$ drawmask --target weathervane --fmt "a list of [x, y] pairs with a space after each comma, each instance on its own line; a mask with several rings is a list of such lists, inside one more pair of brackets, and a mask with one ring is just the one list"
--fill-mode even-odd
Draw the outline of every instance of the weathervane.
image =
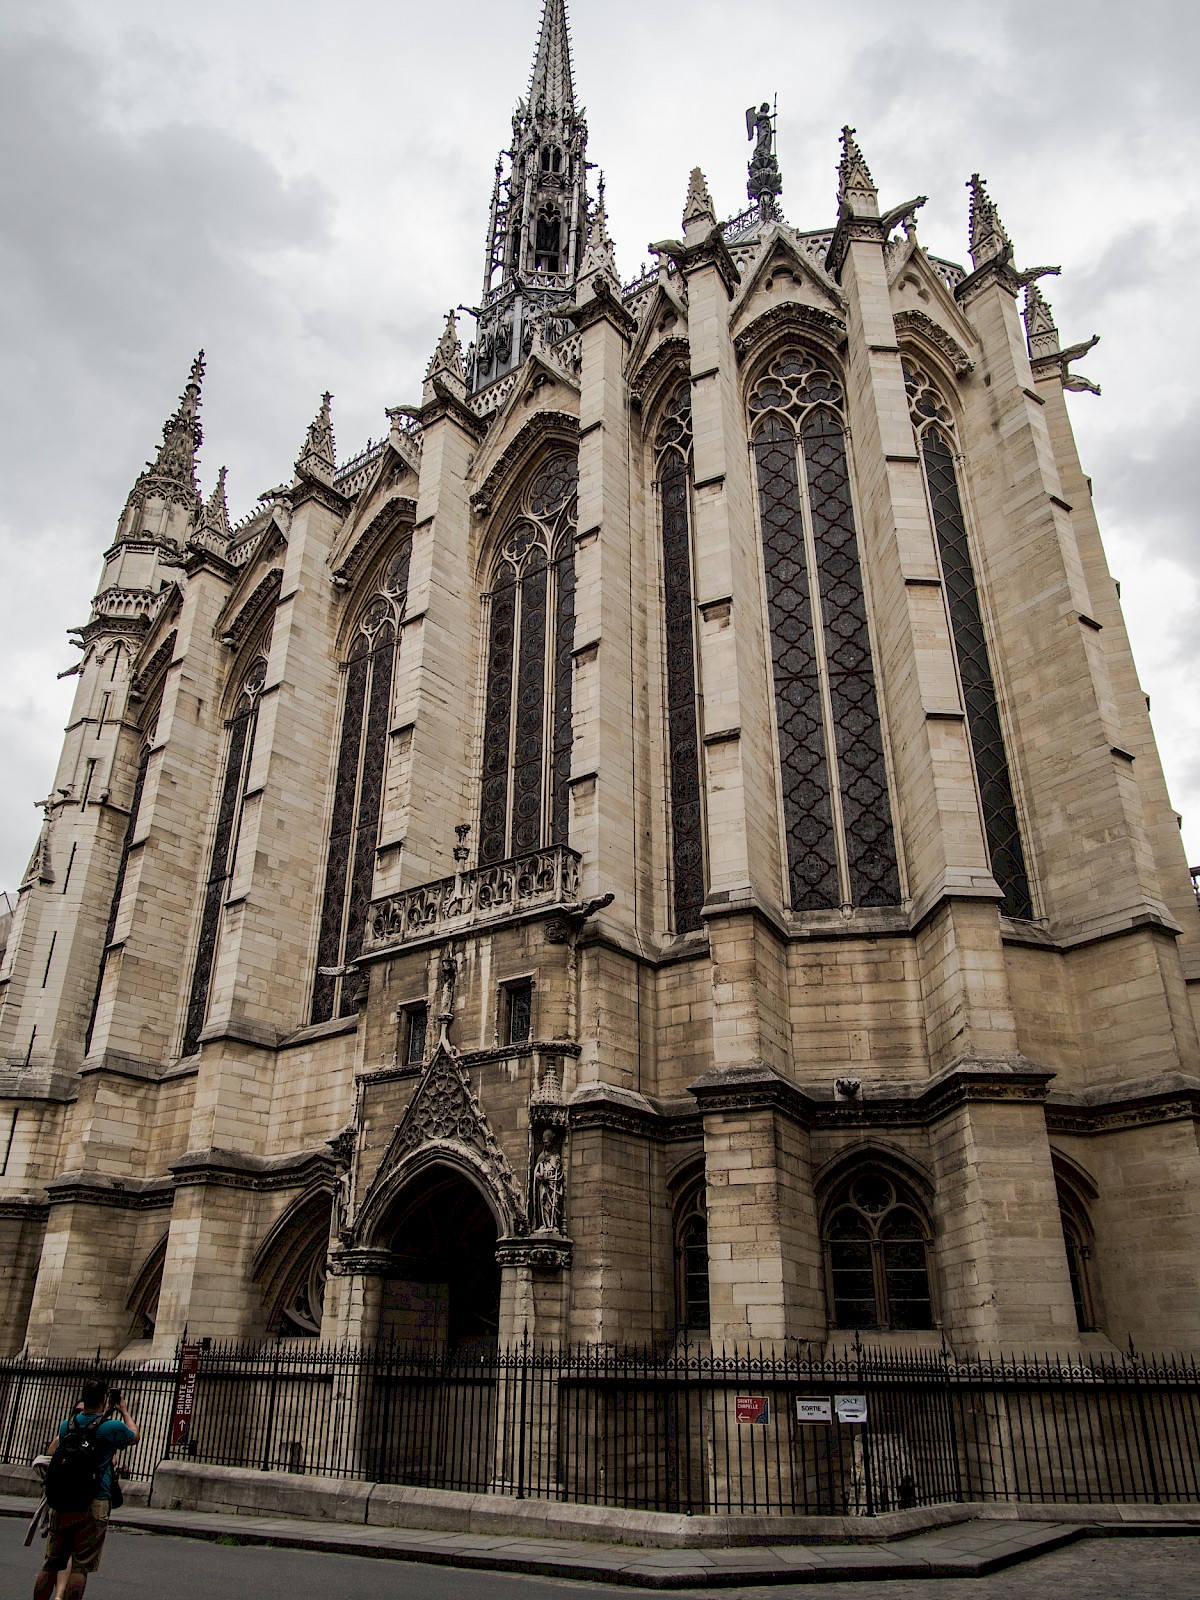
[[748, 169], [749, 180], [747, 190], [750, 199], [757, 202], [763, 220], [769, 220], [777, 215], [776, 199], [782, 191], [782, 182], [775, 150], [775, 127], [777, 120], [777, 96], [774, 110], [765, 100], [757, 110], [752, 106], [746, 109], [747, 139], [757, 140]]

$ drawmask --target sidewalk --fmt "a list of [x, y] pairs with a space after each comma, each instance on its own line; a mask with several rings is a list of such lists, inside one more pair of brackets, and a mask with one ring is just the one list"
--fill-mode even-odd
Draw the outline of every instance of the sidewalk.
[[[660, 1589], [914, 1578], [978, 1577], [1036, 1557], [1083, 1537], [1179, 1534], [1200, 1537], [1200, 1507], [1091, 1508], [1028, 1508], [1036, 1518], [1025, 1519], [1012, 1507], [979, 1508], [983, 1515], [884, 1543], [754, 1545], [708, 1549], [648, 1549], [578, 1540], [428, 1531], [266, 1517], [163, 1510], [127, 1506], [113, 1517], [112, 1529], [251, 1545], [264, 1545]], [[29, 1517], [33, 1502], [23, 1497], [1, 1496], [0, 1516]], [[1053, 1510], [1078, 1520], [1048, 1520]]]

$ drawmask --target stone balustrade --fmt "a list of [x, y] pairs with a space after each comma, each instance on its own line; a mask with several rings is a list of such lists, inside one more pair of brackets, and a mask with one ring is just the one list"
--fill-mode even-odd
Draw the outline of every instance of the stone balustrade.
[[565, 845], [556, 845], [381, 898], [371, 905], [363, 953], [375, 952], [451, 932], [455, 933], [517, 913], [579, 902], [580, 855]]

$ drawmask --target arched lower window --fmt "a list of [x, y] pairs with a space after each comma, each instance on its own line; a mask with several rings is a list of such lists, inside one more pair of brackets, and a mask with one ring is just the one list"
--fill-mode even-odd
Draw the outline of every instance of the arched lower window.
[[932, 379], [910, 358], [905, 358], [904, 371], [912, 421], [921, 452], [981, 802], [987, 847], [993, 875], [1004, 894], [1002, 908], [1009, 916], [1031, 919], [1033, 910], [1016, 809], [956, 467], [952, 414]]
[[1058, 1183], [1058, 1201], [1070, 1282], [1078, 1331], [1095, 1331], [1099, 1326], [1093, 1268], [1093, 1235], [1086, 1204], [1059, 1178]]
[[796, 348], [780, 355], [753, 388], [749, 403], [759, 496], [791, 903], [795, 910], [899, 904], [900, 886], [870, 636], [851, 495], [840, 382], [807, 353]]
[[546, 205], [538, 212], [535, 223], [535, 270], [557, 273], [559, 268], [561, 245], [561, 222], [558, 210], [552, 205]]
[[671, 837], [671, 886], [675, 932], [683, 933], [700, 929], [705, 890], [703, 810], [700, 778], [692, 541], [690, 533], [692, 469], [691, 385], [685, 381], [672, 396], [656, 440], [661, 515], [665, 627], [668, 758]]
[[571, 689], [575, 588], [574, 543], [578, 471], [576, 457], [563, 453], [550, 458], [532, 480], [500, 545], [491, 591], [488, 595], [488, 650], [479, 837], [479, 864], [486, 866], [567, 838], [572, 726]]
[[675, 1215], [675, 1237], [677, 1326], [690, 1332], [707, 1333], [710, 1327], [710, 1301], [707, 1215], [704, 1180], [702, 1176], [683, 1193]]
[[267, 666], [264, 641], [261, 654], [246, 673], [235, 712], [228, 723], [229, 737], [219, 800], [216, 827], [204, 896], [198, 942], [186, 1010], [182, 1055], [195, 1053], [206, 1016], [220, 928], [221, 915], [235, 863], [243, 804], [253, 753], [260, 692], [264, 683]]
[[889, 1176], [869, 1169], [841, 1183], [826, 1209], [824, 1248], [831, 1319], [836, 1328], [894, 1330], [930, 1329], [934, 1324], [928, 1264], [929, 1228], [913, 1199]]
[[141, 751], [110, 906], [108, 918], [84, 1045], [84, 1056], [90, 1051], [102, 989], [108, 950], [113, 940], [127, 873], [129, 858], [137, 825], [157, 715], [156, 711], [146, 720], [151, 732], [146, 738]]
[[345, 688], [312, 1004], [311, 1023], [354, 1013], [358, 984], [342, 970], [360, 954], [371, 896], [380, 824], [398, 630], [405, 609], [412, 539], [408, 535], [384, 567], [380, 580], [360, 612], [345, 668]]

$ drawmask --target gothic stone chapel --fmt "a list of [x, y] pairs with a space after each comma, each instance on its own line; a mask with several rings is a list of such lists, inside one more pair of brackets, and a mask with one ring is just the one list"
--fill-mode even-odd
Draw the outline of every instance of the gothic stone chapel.
[[723, 222], [698, 169], [652, 271], [622, 286], [600, 192], [587, 192], [587, 124], [575, 93], [563, 0], [545, 0], [531, 80], [496, 171], [474, 343], [464, 351], [451, 313], [414, 402], [390, 408], [387, 437], [339, 466], [326, 394], [287, 483], [231, 524], [223, 470], [205, 499], [197, 483], [202, 357], [119, 518], [84, 625], [74, 707], [0, 974], [0, 1349], [168, 1355], [181, 1334], [260, 1339], [641, 1343], [871, 1340], [910, 1350], [1194, 1348], [1200, 1340], [1200, 917], [1064, 400], [1087, 344], [1065, 347], [979, 176], [969, 182], [969, 269], [928, 255], [916, 233], [920, 198], [887, 210], [848, 127], [828, 218], [805, 228], [785, 221], [770, 107], [748, 113], [749, 208]]

